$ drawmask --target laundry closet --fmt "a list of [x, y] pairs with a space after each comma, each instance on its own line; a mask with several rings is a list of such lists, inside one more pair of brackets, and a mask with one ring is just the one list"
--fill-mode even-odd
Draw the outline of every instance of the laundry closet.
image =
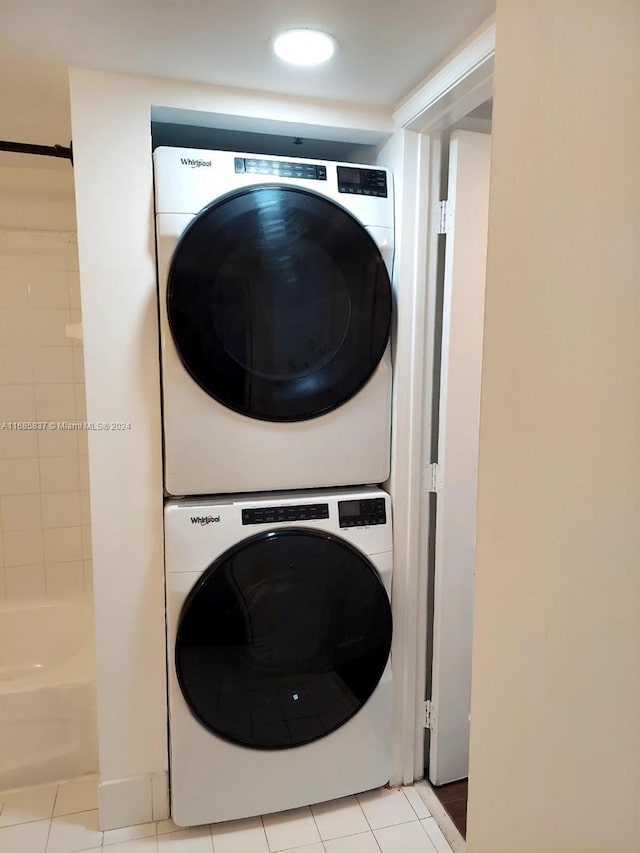
[[[425, 625], [413, 616], [423, 593], [414, 569], [417, 543], [426, 528], [416, 525], [415, 466], [423, 451], [421, 434], [412, 426], [420, 401], [409, 366], [426, 342], [418, 308], [425, 289], [412, 271], [415, 239], [414, 183], [427, 180], [426, 159], [406, 182], [404, 164], [414, 162], [413, 138], [393, 132], [388, 117], [372, 111], [275, 102], [270, 97], [242, 103], [235, 94], [196, 87], [137, 77], [133, 86], [121, 76], [80, 71], [72, 73], [72, 103], [78, 106], [73, 135], [80, 140], [76, 168], [81, 261], [90, 284], [84, 300], [88, 371], [93, 373], [94, 398], [88, 404], [96, 419], [127, 401], [128, 415], [137, 426], [115, 446], [112, 436], [90, 448], [94, 511], [126, 527], [126, 537], [113, 537], [105, 524], [95, 539], [96, 624], [101, 756], [100, 808], [103, 827], [123, 825], [122, 801], [139, 804], [125, 815], [127, 824], [169, 815], [170, 720], [198, 721], [194, 737], [235, 750], [247, 749], [211, 732], [175, 665], [182, 609], [210, 566], [248, 539], [279, 527], [325, 531], [346, 547], [340, 559], [350, 564], [353, 546], [368, 566], [375, 640], [370, 674], [354, 695], [364, 708], [325, 735], [308, 733], [295, 749], [260, 745], [254, 754], [272, 758], [284, 758], [325, 745], [372, 712], [378, 727], [349, 740], [380, 760], [353, 782], [345, 771], [344, 788], [319, 791], [324, 799], [382, 784], [410, 782], [422, 775], [422, 755], [413, 754], [423, 722], [415, 717], [423, 702], [425, 666], [415, 657], [424, 654]], [[226, 376], [251, 376], [246, 330], [237, 324], [243, 301], [236, 302], [216, 333], [222, 345], [205, 352], [189, 330], [209, 321], [204, 311], [189, 316], [175, 286], [197, 280], [197, 261], [212, 251], [208, 228], [233, 241], [234, 205], [260, 238], [256, 209], [275, 209], [262, 190], [266, 182], [278, 185], [285, 215], [303, 201], [299, 223], [318, 215], [304, 204], [345, 211], [356, 241], [365, 247], [361, 269], [354, 270], [353, 252], [337, 258], [349, 280], [363, 273], [375, 279], [373, 299], [335, 286], [329, 302], [341, 324], [310, 343], [296, 327], [293, 339], [307, 360], [314, 347], [322, 351], [310, 376], [335, 381], [326, 353], [352, 346], [360, 375], [346, 376], [337, 407], [322, 398], [322, 383], [309, 382], [304, 363], [290, 365], [266, 338], [257, 345], [266, 367], [250, 378], [249, 399], [219, 381]], [[317, 416], [304, 420], [291, 406], [277, 372], [291, 372]], [[353, 337], [355, 315], [344, 307], [368, 298], [370, 335], [364, 351], [362, 329]], [[212, 542], [229, 511], [237, 532], [220, 551]], [[213, 412], [227, 438], [222, 448], [204, 437]], [[111, 132], [113, 111], [128, 117], [112, 147], [104, 145], [104, 133]], [[285, 413], [281, 421], [265, 419], [270, 394]], [[304, 693], [292, 686], [288, 693], [294, 720]], [[109, 161], [109, 181], [91, 167], [97, 155]], [[185, 557], [169, 543], [165, 576], [164, 543], [173, 529]], [[224, 818], [202, 812], [182, 817], [184, 823]], [[316, 451], [322, 423], [331, 454]], [[253, 418], [241, 411], [253, 401], [264, 407]], [[167, 664], [174, 664], [174, 674], [167, 705]], [[385, 620], [391, 596], [394, 624], [391, 634]], [[182, 236], [192, 247], [183, 257], [176, 249]], [[116, 394], [109, 391], [114, 368], [121, 379]], [[320, 239], [331, 242], [335, 234], [327, 222]], [[280, 264], [285, 242], [267, 263]], [[409, 674], [422, 666], [422, 688]], [[255, 299], [252, 322], [266, 309]], [[196, 258], [196, 276], [190, 277], [189, 252]], [[392, 680], [388, 649], [392, 649], [393, 671], [406, 674]], [[390, 364], [403, 364], [390, 384]], [[252, 292], [246, 286], [241, 299], [251, 306]], [[219, 356], [226, 358], [225, 371], [215, 372]], [[308, 488], [326, 492], [300, 500]], [[87, 123], [84, 103], [92, 104], [92, 121]], [[297, 455], [311, 464], [288, 465]], [[167, 175], [158, 183], [161, 158]], [[242, 523], [248, 512], [260, 523]], [[192, 779], [204, 789], [212, 780]], [[111, 630], [117, 609], [119, 632]], [[272, 807], [286, 808], [286, 797]], [[150, 802], [141, 794], [150, 785]]]
[[[198, 136], [208, 148], [189, 147], [187, 128], [160, 126], [154, 136], [154, 174], [162, 387], [168, 702], [171, 811], [175, 823], [186, 826], [274, 812], [357, 793], [387, 784], [391, 776], [392, 679], [391, 660], [392, 510], [390, 496], [378, 487], [390, 474], [392, 270], [394, 239], [393, 174], [386, 168], [305, 157], [305, 140], [297, 138], [298, 157], [264, 154], [279, 141], [237, 134], [232, 151], [222, 150], [215, 130]], [[157, 144], [157, 137], [173, 137], [179, 144]]]

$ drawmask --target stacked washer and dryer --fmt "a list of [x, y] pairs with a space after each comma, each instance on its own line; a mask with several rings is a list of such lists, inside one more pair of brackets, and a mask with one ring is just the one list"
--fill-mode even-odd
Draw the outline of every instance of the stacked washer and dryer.
[[193, 149], [158, 148], [154, 154], [163, 408], [166, 578], [171, 811], [176, 824], [187, 826], [288, 809], [374, 788], [389, 781], [391, 738], [391, 618], [392, 528], [389, 496], [376, 485], [388, 479], [390, 463], [391, 371], [389, 340], [392, 312], [390, 277], [394, 240], [392, 176], [386, 168]]

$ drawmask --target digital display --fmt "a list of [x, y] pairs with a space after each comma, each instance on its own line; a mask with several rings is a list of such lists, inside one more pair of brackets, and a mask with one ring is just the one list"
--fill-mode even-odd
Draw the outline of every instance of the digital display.
[[361, 171], [358, 169], [354, 169], [341, 167], [339, 171], [340, 171], [340, 180], [346, 183], [355, 184], [361, 184]]
[[387, 174], [382, 170], [337, 166], [338, 191], [343, 193], [387, 198]]
[[384, 499], [380, 498], [372, 499], [338, 501], [339, 519], [340, 528], [361, 527], [369, 527], [373, 525], [382, 524], [386, 524], [386, 512]]

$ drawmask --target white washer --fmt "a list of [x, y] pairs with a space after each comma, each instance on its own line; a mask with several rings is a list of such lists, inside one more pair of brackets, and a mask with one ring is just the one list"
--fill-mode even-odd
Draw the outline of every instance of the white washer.
[[171, 813], [177, 825], [186, 826], [251, 816], [333, 799], [383, 785], [389, 781], [391, 760], [391, 623], [390, 596], [392, 565], [391, 512], [389, 495], [375, 488], [288, 494], [224, 497], [210, 503], [188, 500], [167, 503], [165, 515]]
[[174, 496], [374, 483], [384, 482], [389, 475], [391, 375], [389, 336], [392, 315], [391, 272], [394, 230], [392, 176], [387, 169], [312, 160], [186, 149], [158, 148], [154, 153], [166, 492]]

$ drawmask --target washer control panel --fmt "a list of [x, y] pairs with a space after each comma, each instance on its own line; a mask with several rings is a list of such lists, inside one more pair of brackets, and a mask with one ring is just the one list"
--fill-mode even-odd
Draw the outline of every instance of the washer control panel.
[[316, 504], [249, 508], [242, 510], [242, 525], [275, 523], [295, 521], [305, 521], [313, 519], [329, 519], [329, 506], [325, 503]]
[[338, 192], [343, 193], [382, 197], [386, 198], [388, 194], [387, 187], [387, 176], [384, 170], [337, 166]]
[[236, 157], [233, 162], [236, 174], [255, 174], [327, 181], [327, 174], [325, 166], [299, 162], [290, 162], [253, 158]]
[[386, 510], [384, 498], [376, 498], [372, 499], [338, 501], [339, 523], [341, 528], [386, 524]]

